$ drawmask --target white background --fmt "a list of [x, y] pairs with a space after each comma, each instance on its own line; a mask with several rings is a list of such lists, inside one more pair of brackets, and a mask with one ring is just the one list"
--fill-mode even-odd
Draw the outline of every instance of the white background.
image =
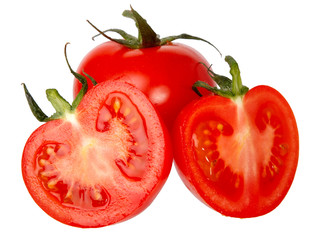
[[[99, 1], [95, 0], [87, 1], [76, 0], [58, 1], [11, 0], [0, 2], [1, 15], [0, 60], [1, 94], [0, 92], [1, 122], [0, 204], [1, 210], [0, 239], [17, 239], [22, 236], [27, 239], [220, 239], [292, 239], [321, 239], [320, 227], [321, 221], [320, 137], [321, 133], [320, 102], [321, 38], [319, 34], [321, 19], [319, 1], [281, 1], [232, 1], [228, 0], [220, 1], [213, 0], [181, 1], [168, 0], [156, 1]], [[272, 86], [281, 92], [289, 102], [296, 116], [300, 137], [300, 158], [296, 176], [290, 191], [279, 207], [267, 215], [251, 219], [235, 219], [222, 216], [201, 203], [187, 190], [178, 177], [174, 167], [165, 186], [151, 206], [142, 213], [131, 220], [115, 225], [97, 229], [80, 229], [61, 224], [44, 213], [34, 202], [29, 195], [22, 180], [20, 164], [22, 151], [25, 142], [34, 129], [41, 125], [30, 112], [26, 101], [21, 83], [26, 82], [29, 89], [42, 108], [49, 114], [53, 111], [45, 96], [45, 88], [57, 88], [65, 98], [72, 101], [72, 89], [73, 79], [64, 60], [63, 50], [65, 42], [71, 42], [68, 48], [68, 54], [71, 65], [76, 69], [81, 60], [87, 52], [106, 39], [102, 38], [92, 41], [91, 37], [97, 33], [86, 21], [88, 19], [101, 29], [116, 27], [124, 29], [133, 34], [137, 33], [132, 21], [121, 16], [122, 11], [129, 8], [130, 4], [145, 18], [158, 34], [165, 36], [174, 34], [187, 33], [205, 38], [215, 44], [224, 55], [232, 55], [238, 62], [241, 69], [243, 82], [250, 87], [260, 84], [264, 84]], [[228, 66], [211, 47], [204, 43], [192, 41], [181, 41], [194, 47], [204, 55], [218, 73], [228, 74]]]

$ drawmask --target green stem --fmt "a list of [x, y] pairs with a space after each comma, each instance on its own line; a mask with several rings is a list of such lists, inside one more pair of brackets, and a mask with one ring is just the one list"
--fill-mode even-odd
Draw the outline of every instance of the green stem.
[[[206, 83], [204, 82], [198, 81], [194, 84], [192, 88], [197, 94], [201, 96], [201, 95], [197, 88], [200, 87], [204, 88], [207, 90], [212, 92], [217, 95], [228, 98], [234, 99], [240, 96], [242, 97], [249, 90], [248, 87], [242, 85], [242, 79], [241, 81], [240, 71], [237, 62], [230, 56], [226, 56], [225, 61], [229, 64], [230, 68], [230, 73], [232, 77], [232, 80], [227, 77], [219, 75], [215, 73], [209, 68], [207, 67], [208, 68], [208, 72], [210, 76], [219, 87], [212, 87]], [[203, 65], [206, 67], [204, 63]]]
[[[82, 87], [80, 91], [72, 103], [70, 104], [62, 97], [56, 89], [47, 89], [46, 91], [47, 99], [49, 100], [56, 111], [54, 114], [49, 117], [44, 113], [35, 101], [29, 92], [25, 84], [22, 84], [24, 88], [25, 94], [30, 108], [33, 114], [37, 119], [38, 121], [42, 122], [46, 122], [57, 119], [65, 118], [66, 114], [73, 113], [76, 109], [86, 92], [88, 88], [87, 81], [86, 77], [73, 71], [70, 65], [68, 60], [66, 51], [68, 43], [66, 43], [64, 50], [65, 58], [68, 66], [70, 70], [74, 77], [78, 79], [82, 85]], [[84, 73], [93, 83], [95, 86], [95, 80], [91, 77], [88, 74]]]
[[[93, 37], [93, 41], [96, 36], [102, 35], [112, 41], [116, 42], [125, 46], [132, 49], [139, 49], [153, 47], [161, 46], [178, 39], [188, 39], [199, 40], [205, 42], [209, 44], [217, 50], [222, 57], [222, 55], [220, 52], [213, 44], [206, 40], [198, 37], [183, 33], [183, 34], [160, 38], [159, 37], [143, 17], [136, 11], [130, 6], [131, 10], [126, 10], [123, 12], [123, 16], [131, 19], [135, 21], [136, 26], [138, 30], [138, 37], [133, 36], [120, 29], [114, 28], [103, 31], [100, 30], [89, 21], [87, 19], [87, 22], [100, 33]], [[112, 38], [106, 34], [108, 32], [114, 32], [120, 35], [124, 39], [118, 39]]]
[[241, 78], [240, 73], [240, 71], [237, 62], [230, 56], [226, 56], [225, 59], [225, 61], [229, 64], [230, 68], [230, 73], [232, 77], [232, 91], [233, 95], [237, 96], [241, 95], [241, 91], [242, 87], [243, 87]]
[[72, 108], [70, 104], [62, 97], [56, 89], [47, 89], [46, 92], [47, 98], [50, 102], [56, 111], [50, 118], [49, 120], [64, 118], [66, 115], [72, 112]]
[[[150, 26], [145, 19], [141, 17], [141, 15], [130, 6], [131, 10], [126, 12], [130, 14], [128, 15], [130, 16], [132, 14], [131, 18], [136, 22], [137, 27], [139, 31], [139, 35], [141, 39], [141, 48], [145, 48], [159, 46], [161, 41], [158, 36]], [[124, 16], [128, 16], [125, 12], [123, 14]]]
[[224, 97], [229, 98], [231, 97], [231, 93], [223, 90], [216, 87], [213, 87], [211, 86], [207, 83], [200, 81], [198, 81], [194, 83], [192, 87], [193, 91], [199, 95], [199, 96], [203, 96], [202, 95], [198, 89], [196, 88], [201, 87], [211, 92], [212, 92], [217, 95]]

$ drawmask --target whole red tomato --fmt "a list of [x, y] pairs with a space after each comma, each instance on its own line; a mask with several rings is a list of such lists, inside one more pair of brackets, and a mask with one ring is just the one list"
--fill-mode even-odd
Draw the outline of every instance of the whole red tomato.
[[279, 205], [291, 186], [297, 167], [299, 152], [299, 140], [298, 131], [294, 115], [289, 105], [283, 96], [276, 90], [268, 86], [258, 86], [249, 90], [242, 84], [237, 64], [229, 55], [226, 60], [231, 66], [232, 81], [222, 76], [213, 75], [220, 89], [211, 87], [201, 82], [197, 82], [195, 86], [202, 86], [213, 91], [218, 95], [204, 97], [187, 105], [178, 116], [174, 131], [174, 158], [180, 176], [190, 191], [206, 204], [224, 215], [241, 218], [254, 217], [268, 213]]
[[[99, 32], [112, 41], [106, 42], [96, 47], [85, 56], [78, 68], [78, 72], [84, 75], [89, 75], [97, 82], [101, 82], [112, 79], [129, 82], [144, 92], [159, 112], [168, 127], [171, 127], [179, 111], [188, 103], [198, 97], [192, 90], [191, 86], [199, 79], [213, 86], [214, 82], [207, 73], [207, 69], [200, 63], [208, 64], [206, 60], [201, 54], [191, 47], [181, 44], [170, 43], [171, 41], [180, 38], [207, 41], [202, 39], [185, 34], [159, 39], [157, 35], [135, 10], [131, 9], [130, 11], [125, 11], [124, 16], [132, 18], [136, 21], [139, 31], [140, 38], [138, 39], [118, 29], [113, 29], [102, 32], [94, 26]], [[112, 39], [104, 33], [108, 31], [113, 31], [122, 35], [126, 40]], [[74, 97], [79, 91], [82, 85], [75, 78], [74, 87]], [[88, 80], [89, 88], [93, 86]]]

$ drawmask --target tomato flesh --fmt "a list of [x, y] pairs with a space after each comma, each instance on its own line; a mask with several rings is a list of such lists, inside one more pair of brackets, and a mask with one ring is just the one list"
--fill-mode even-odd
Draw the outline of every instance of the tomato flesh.
[[196, 156], [198, 165], [202, 170], [207, 179], [211, 181], [216, 189], [219, 189], [223, 194], [228, 196], [232, 199], [237, 199], [242, 192], [243, 186], [243, 177], [235, 168], [236, 162], [232, 160], [237, 158], [228, 156], [232, 153], [225, 149], [226, 145], [224, 138], [229, 142], [229, 136], [233, 135], [233, 130], [230, 125], [226, 124], [223, 120], [211, 120], [203, 123], [197, 126], [192, 136], [194, 153]]
[[52, 143], [50, 144], [46, 144], [40, 148], [36, 160], [37, 165], [35, 171], [44, 188], [64, 206], [71, 206], [75, 208], [84, 208], [88, 209], [98, 207], [103, 207], [108, 204], [110, 198], [108, 193], [105, 189], [98, 185], [88, 186], [81, 185], [81, 183], [72, 179], [72, 174], [68, 172], [74, 170], [67, 168], [61, 168], [61, 164], [70, 152], [69, 146], [65, 144]]
[[38, 205], [50, 215], [61, 222], [74, 226], [85, 227], [96, 227], [108, 225], [125, 220], [137, 214], [147, 207], [155, 197], [164, 183], [169, 173], [172, 159], [167, 136], [162, 124], [152, 105], [142, 93], [128, 83], [110, 82], [99, 85], [87, 93], [74, 114], [69, 116], [65, 119], [51, 121], [43, 125], [32, 134], [25, 147], [22, 163], [23, 175], [27, 188]]
[[208, 97], [191, 104], [183, 110], [177, 121], [177, 130], [174, 134], [175, 143], [178, 144], [178, 149], [175, 153], [175, 161], [181, 177], [189, 189], [199, 198], [213, 208], [225, 215], [237, 217], [253, 217], [262, 215], [274, 209], [284, 198], [293, 180], [298, 160], [298, 132], [293, 113], [284, 98], [275, 90], [266, 86], [260, 86], [249, 91], [242, 99], [232, 100], [216, 96]]
[[112, 149], [116, 145], [120, 145], [124, 148], [122, 156], [116, 157], [115, 162], [119, 169], [126, 177], [137, 180], [141, 179], [144, 173], [146, 160], [148, 149], [148, 138], [145, 129], [145, 125], [143, 119], [138, 110], [129, 99], [123, 96], [123, 94], [118, 93], [114, 93], [109, 95], [105, 103], [101, 108], [98, 115], [96, 127], [97, 131], [102, 132], [109, 132], [109, 135], [119, 137], [120, 142], [116, 143], [114, 141], [111, 145]]

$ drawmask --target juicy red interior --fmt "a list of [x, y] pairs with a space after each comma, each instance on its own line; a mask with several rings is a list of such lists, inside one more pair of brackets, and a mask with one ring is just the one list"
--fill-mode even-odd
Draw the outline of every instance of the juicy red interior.
[[[183, 180], [194, 193], [215, 209], [225, 215], [240, 217], [251, 217], [264, 214], [275, 208], [285, 196], [293, 180], [298, 160], [298, 131], [292, 111], [285, 99], [275, 90], [266, 86], [260, 86], [251, 90], [242, 98], [232, 100], [216, 96], [204, 98], [184, 109], [177, 122], [180, 127], [178, 134], [175, 139], [181, 148], [175, 158]], [[184, 143], [180, 142], [182, 138]]]
[[232, 127], [226, 122], [222, 119], [216, 118], [218, 119], [213, 119], [200, 123], [196, 128], [193, 135], [193, 143], [194, 152], [197, 157], [197, 162], [202, 170], [206, 178], [209, 180], [210, 184], [223, 194], [234, 200], [238, 199], [242, 193], [244, 181], [243, 177], [241, 173], [237, 173], [226, 163], [226, 159], [222, 159], [218, 147], [218, 142], [221, 136], [232, 136], [234, 131]]
[[[146, 126], [143, 118], [135, 105], [122, 93], [115, 92], [108, 95], [105, 102], [100, 107], [96, 120], [96, 133], [91, 136], [78, 135], [80, 139], [75, 140], [77, 144], [54, 142], [45, 143], [37, 150], [35, 165], [35, 171], [38, 177], [46, 191], [63, 205], [76, 208], [92, 209], [95, 208], [104, 208], [111, 202], [111, 196], [107, 187], [109, 181], [115, 181], [115, 176], [113, 176], [115, 169], [122, 176], [130, 181], [138, 181], [145, 175], [148, 146], [148, 140], [146, 132]], [[77, 128], [73, 131], [82, 131]]]

